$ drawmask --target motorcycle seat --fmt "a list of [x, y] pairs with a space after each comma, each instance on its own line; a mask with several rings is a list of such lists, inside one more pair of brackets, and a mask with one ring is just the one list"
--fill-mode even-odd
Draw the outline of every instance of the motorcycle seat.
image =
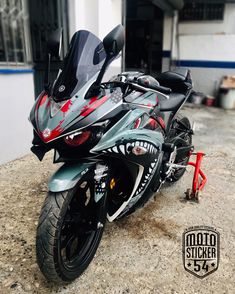
[[174, 112], [178, 110], [185, 100], [186, 98], [186, 96], [182, 94], [171, 93], [173, 94], [170, 94], [169, 99], [166, 99], [159, 102], [160, 107], [160, 111], [164, 112], [165, 111], [172, 111]]
[[186, 93], [189, 86], [192, 85], [191, 75], [189, 70], [187, 69], [177, 69], [174, 71], [170, 71], [164, 72], [158, 75], [156, 78], [160, 84], [162, 86], [171, 88], [173, 92], [184, 93]]
[[187, 79], [189, 72], [189, 70], [187, 69], [178, 69], [174, 71], [170, 71], [164, 72], [158, 75], [157, 79], [160, 83], [161, 85], [161, 82], [185, 82]]

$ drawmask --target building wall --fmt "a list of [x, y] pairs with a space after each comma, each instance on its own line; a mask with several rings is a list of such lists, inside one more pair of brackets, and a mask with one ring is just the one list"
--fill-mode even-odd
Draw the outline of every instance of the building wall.
[[[178, 61], [178, 65], [182, 67], [186, 67], [191, 69], [193, 78], [195, 83], [195, 89], [206, 94], [215, 95], [221, 80], [224, 75], [234, 75], [235, 71], [235, 4], [226, 4], [225, 8], [224, 21], [190, 22], [181, 22], [178, 26], [178, 41], [175, 37], [175, 48], [174, 52], [169, 52], [174, 60]], [[165, 27], [164, 47], [165, 53], [171, 51], [171, 46], [170, 39], [172, 28], [172, 17], [165, 15]], [[169, 55], [168, 58], [163, 59], [163, 69], [166, 70], [169, 63]]]
[[0, 150], [0, 164], [13, 160], [29, 153], [32, 139], [32, 128], [28, 120], [30, 110], [34, 101], [34, 88], [32, 71], [25, 73], [16, 72], [12, 74], [3, 74], [0, 69], [0, 80], [1, 98], [0, 117], [2, 133], [1, 131]]
[[[122, 23], [122, 0], [78, 0], [80, 1], [73, 0], [69, 0], [69, 12], [70, 24], [70, 35], [72, 36], [73, 33], [78, 30], [83, 29], [90, 31], [96, 35], [102, 40], [105, 36], [108, 33], [117, 25]], [[120, 73], [121, 69], [121, 57], [112, 63], [104, 76], [104, 80], [108, 80], [112, 76], [115, 74]]]

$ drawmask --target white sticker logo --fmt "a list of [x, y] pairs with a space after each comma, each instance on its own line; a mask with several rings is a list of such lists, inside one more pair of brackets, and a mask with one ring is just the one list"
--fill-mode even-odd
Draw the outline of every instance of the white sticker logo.
[[65, 90], [65, 86], [63, 85], [62, 84], [59, 88], [59, 92], [63, 92]]
[[51, 130], [48, 128], [46, 128], [43, 132], [43, 137], [46, 138], [50, 137], [51, 133]]

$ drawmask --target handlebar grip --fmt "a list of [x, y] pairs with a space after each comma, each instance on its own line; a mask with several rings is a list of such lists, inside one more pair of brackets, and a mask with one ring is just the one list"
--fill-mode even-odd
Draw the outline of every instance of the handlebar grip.
[[158, 85], [146, 85], [148, 86], [144, 85], [131, 83], [131, 86], [137, 89], [142, 89], [140, 90], [148, 92], [149, 90], [150, 89], [154, 89], [152, 90], [158, 91], [164, 94], [169, 94], [173, 91], [169, 88]]
[[162, 86], [158, 85], [160, 86], [154, 86], [153, 88], [165, 94], [170, 94], [172, 91], [172, 89], [167, 87]]

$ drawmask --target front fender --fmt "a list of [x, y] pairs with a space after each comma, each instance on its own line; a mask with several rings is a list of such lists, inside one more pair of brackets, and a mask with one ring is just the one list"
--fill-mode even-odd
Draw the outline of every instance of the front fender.
[[90, 162], [88, 163], [66, 163], [59, 168], [52, 176], [49, 181], [48, 185], [49, 191], [54, 192], [59, 192], [67, 190], [73, 188], [81, 178], [83, 175], [87, 173], [90, 169], [94, 167], [96, 163]]

